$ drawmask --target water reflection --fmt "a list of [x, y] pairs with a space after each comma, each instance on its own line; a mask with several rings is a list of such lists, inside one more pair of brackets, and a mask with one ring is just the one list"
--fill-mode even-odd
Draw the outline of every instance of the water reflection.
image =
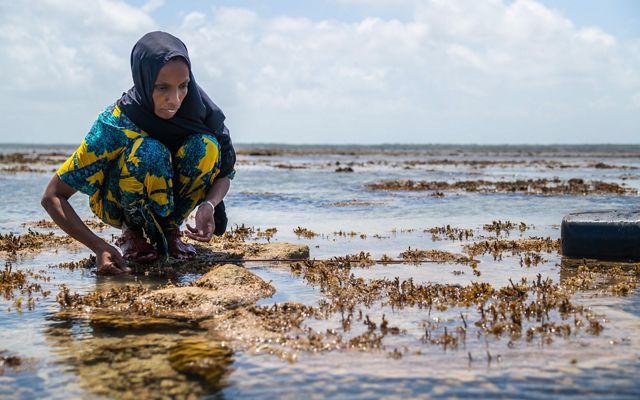
[[78, 385], [92, 395], [114, 398], [198, 398], [204, 395], [216, 393], [226, 386], [226, 380], [234, 360], [233, 351], [220, 340], [210, 335], [175, 324], [168, 330], [166, 325], [160, 329], [149, 329], [148, 323], [143, 328], [132, 326], [127, 329], [115, 321], [108, 329], [99, 328], [105, 323], [105, 315], [96, 318], [101, 321], [96, 327], [92, 321], [80, 320], [62, 316], [54, 317], [45, 332], [47, 342], [58, 358], [58, 363], [78, 376]]

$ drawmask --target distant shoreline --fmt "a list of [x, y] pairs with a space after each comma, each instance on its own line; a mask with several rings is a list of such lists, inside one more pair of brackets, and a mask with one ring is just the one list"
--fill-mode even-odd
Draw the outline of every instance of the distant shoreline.
[[[368, 144], [323, 144], [319, 143], [313, 144], [277, 143], [242, 143], [234, 142], [235, 148], [339, 148], [343, 149], [348, 148], [384, 148], [407, 149], [425, 149], [434, 148], [438, 149], [457, 148], [481, 148], [486, 149], [497, 148], [530, 148], [534, 149], [555, 148], [571, 149], [590, 148], [627, 148], [632, 147], [640, 149], [640, 143], [586, 143], [564, 144], [509, 144], [493, 143], [489, 144], [467, 143], [390, 143]], [[56, 147], [60, 148], [77, 147], [80, 143], [49, 143], [45, 144], [33, 143], [0, 143], [0, 148], [47, 148]]]

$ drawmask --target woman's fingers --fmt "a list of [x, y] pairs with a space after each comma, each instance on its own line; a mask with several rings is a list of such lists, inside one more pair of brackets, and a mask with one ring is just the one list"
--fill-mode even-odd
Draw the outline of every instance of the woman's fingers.
[[212, 239], [215, 224], [212, 216], [208, 216], [208, 220], [202, 221], [196, 218], [196, 227], [192, 227], [190, 224], [186, 224], [187, 230], [184, 231], [185, 236], [198, 241], [204, 242], [208, 242]]
[[112, 263], [107, 263], [98, 268], [98, 269], [97, 273], [101, 275], [118, 275], [123, 274], [126, 272], [121, 269], [117, 267]]
[[111, 265], [120, 271], [122, 271], [119, 273], [127, 273], [131, 272], [131, 270], [128, 266], [126, 261], [124, 258], [117, 249], [113, 248], [113, 250], [109, 253], [109, 257], [111, 261]]
[[187, 223], [186, 226], [188, 230], [189, 231], [185, 231], [185, 233], [198, 233], [198, 230], [190, 225], [190, 224]]
[[188, 231], [185, 231], [184, 234], [191, 239], [203, 242], [209, 242], [211, 238], [211, 234], [207, 235], [198, 233], [192, 233]]

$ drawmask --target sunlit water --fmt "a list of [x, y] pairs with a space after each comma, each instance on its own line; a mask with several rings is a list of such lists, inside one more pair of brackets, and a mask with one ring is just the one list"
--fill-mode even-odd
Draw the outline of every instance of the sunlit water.
[[[312, 258], [323, 259], [366, 251], [377, 259], [384, 254], [395, 258], [407, 248], [436, 249], [461, 252], [461, 241], [435, 240], [424, 229], [445, 225], [474, 229], [476, 236], [486, 235], [481, 226], [494, 220], [524, 222], [535, 227], [523, 233], [511, 231], [511, 238], [534, 236], [559, 238], [559, 224], [566, 213], [597, 209], [640, 209], [639, 196], [544, 196], [515, 194], [446, 193], [445, 197], [432, 197], [424, 192], [369, 191], [364, 185], [386, 179], [455, 181], [475, 179], [506, 180], [548, 177], [595, 179], [639, 188], [640, 146], [612, 147], [482, 148], [484, 147], [447, 147], [397, 148], [385, 153], [382, 148], [354, 148], [363, 154], [324, 154], [269, 156], [240, 156], [236, 176], [226, 200], [230, 224], [279, 229], [274, 241], [308, 244]], [[577, 293], [573, 300], [589, 306], [606, 320], [604, 331], [599, 336], [583, 335], [568, 339], [557, 338], [552, 344], [520, 341], [508, 347], [506, 341], [472, 337], [458, 350], [420, 343], [421, 324], [428, 320], [444, 327], [469, 310], [455, 309], [439, 312], [416, 309], [392, 310], [376, 302], [364, 312], [378, 322], [384, 315], [405, 333], [385, 340], [388, 351], [299, 354], [294, 364], [273, 356], [235, 352], [225, 388], [210, 395], [232, 398], [268, 398], [335, 397], [349, 398], [406, 397], [457, 397], [544, 398], [548, 397], [639, 398], [640, 390], [636, 382], [640, 369], [640, 297], [637, 291], [625, 297]], [[70, 337], [77, 345], [103, 335], [81, 321], [69, 324], [54, 317], [59, 308], [55, 298], [62, 283], [79, 294], [140, 279], [149, 286], [164, 283], [142, 277], [98, 278], [91, 270], [69, 270], [49, 267], [64, 261], [79, 260], [89, 255], [89, 250], [51, 249], [12, 260], [13, 268], [46, 272], [52, 280], [41, 284], [52, 293], [37, 300], [35, 309], [18, 312], [11, 301], [0, 300], [0, 349], [29, 361], [19, 369], [5, 368], [0, 377], [0, 398], [95, 398], [84, 379], [89, 379], [68, 361], [74, 347], [64, 343]], [[438, 263], [383, 265], [353, 270], [355, 275], [368, 279], [383, 278], [445, 283], [489, 282], [497, 288], [526, 277], [533, 280], [539, 274], [558, 282], [563, 278], [558, 254], [545, 254], [546, 263], [528, 268], [520, 266], [518, 256], [495, 260], [490, 256], [479, 257], [481, 276], [474, 276], [468, 266]], [[47, 218], [38, 201], [55, 165], [44, 165], [42, 173], [0, 173], [0, 233], [23, 233], [29, 228], [22, 224]], [[324, 298], [320, 290], [275, 264], [247, 263], [246, 268], [276, 286], [276, 295], [257, 304], [296, 302], [314, 305]], [[425, 165], [408, 169], [366, 162], [442, 159], [464, 160], [553, 160], [574, 166], [560, 168], [515, 165], [478, 168], [460, 165]], [[72, 148], [27, 148], [4, 146], [0, 152], [71, 152]], [[76, 194], [71, 201], [83, 219], [91, 217], [86, 196]], [[313, 329], [336, 329], [341, 324], [338, 317], [308, 323]], [[298, 225], [321, 234], [313, 239], [298, 238], [293, 232]], [[391, 358], [387, 352], [395, 348], [408, 349], [400, 359]], [[335, 168], [355, 162], [352, 173], [336, 173]], [[631, 168], [597, 168], [589, 166], [598, 162]], [[304, 165], [304, 169], [276, 168], [277, 164]], [[99, 233], [106, 238], [118, 233], [112, 229]], [[366, 329], [354, 323], [354, 335]], [[339, 231], [358, 233], [353, 236], [340, 236]], [[181, 276], [184, 283], [198, 276]], [[356, 200], [356, 205], [335, 205]]]

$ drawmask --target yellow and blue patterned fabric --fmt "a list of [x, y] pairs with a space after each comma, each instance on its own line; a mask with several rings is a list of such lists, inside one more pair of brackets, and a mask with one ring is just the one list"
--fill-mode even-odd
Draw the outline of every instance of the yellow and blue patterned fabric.
[[137, 127], [116, 105], [111, 105], [100, 115], [79, 147], [58, 170], [57, 174], [61, 180], [79, 191], [89, 195], [89, 202], [92, 212], [105, 223], [118, 228], [124, 224], [135, 229], [143, 229], [150, 240], [167, 250], [164, 232], [178, 228], [191, 212], [204, 198], [220, 171], [220, 147], [214, 135], [206, 134], [195, 134], [188, 137], [173, 155], [162, 143]]

